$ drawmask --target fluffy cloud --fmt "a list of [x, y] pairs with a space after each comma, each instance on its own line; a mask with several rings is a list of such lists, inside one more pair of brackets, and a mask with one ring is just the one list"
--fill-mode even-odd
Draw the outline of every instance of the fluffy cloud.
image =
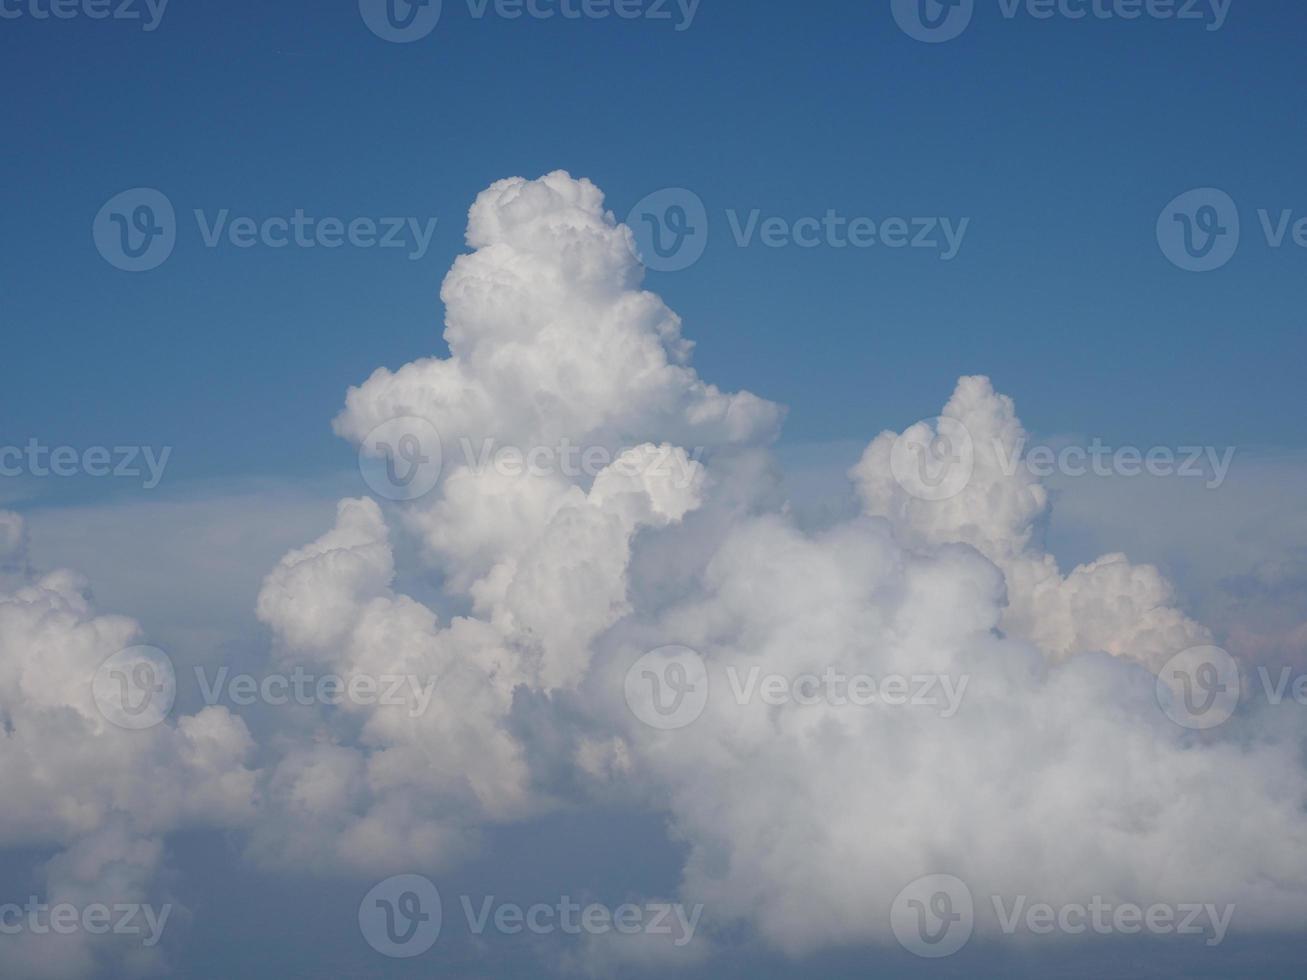
[[[93, 682], [106, 659], [139, 642], [138, 625], [125, 617], [95, 614], [84, 578], [65, 570], [34, 578], [27, 572], [23, 523], [12, 514], [0, 513], [0, 560], [21, 583], [0, 592], [0, 719], [5, 737], [0, 740], [0, 846], [61, 849], [40, 871], [46, 903], [139, 903], [159, 894], [154, 878], [160, 866], [163, 834], [185, 827], [240, 826], [254, 815], [256, 774], [243, 763], [254, 746], [243, 722], [223, 708], [213, 708], [136, 731], [114, 725], [93, 692]], [[124, 958], [143, 969], [158, 953], [115, 937], [41, 935], [28, 931], [0, 945], [0, 962], [22, 976], [83, 976], [105, 957]]]
[[[725, 393], [697, 377], [679, 319], [642, 285], [629, 231], [612, 218], [594, 184], [562, 174], [500, 181], [479, 196], [469, 215], [468, 246], [443, 283], [449, 356], [378, 371], [348, 394], [335, 429], [366, 451], [378, 425], [420, 439], [439, 433], [442, 465], [431, 492], [401, 504], [346, 498], [319, 538], [286, 554], [265, 577], [256, 610], [273, 637], [273, 669], [306, 666], [350, 679], [411, 678], [398, 702], [322, 704], [280, 714], [248, 851], [261, 865], [360, 876], [445, 870], [476, 853], [485, 828], [602, 800], [661, 812], [686, 850], [679, 899], [706, 907], [693, 950], [642, 940], [580, 944], [573, 965], [596, 973], [693, 960], [744, 931], [788, 953], [891, 940], [889, 907], [902, 886], [929, 872], [961, 876], [978, 898], [979, 931], [994, 931], [986, 895], [1051, 902], [1236, 903], [1235, 929], [1297, 928], [1307, 907], [1307, 780], [1298, 754], [1303, 729], [1292, 710], [1249, 711], [1215, 733], [1191, 733], [1170, 721], [1156, 704], [1157, 669], [1174, 655], [1213, 636], [1176, 607], [1173, 589], [1157, 569], [1112, 553], [1063, 573], [1040, 539], [1051, 505], [1047, 488], [1012, 460], [1026, 436], [1013, 404], [982, 378], [963, 378], [937, 420], [875, 437], [850, 475], [862, 512], [813, 532], [795, 522], [769, 449], [783, 411], [750, 393]], [[76, 577], [63, 573], [29, 584], [21, 524], [0, 514], [0, 571], [26, 583], [0, 602], [0, 704], [8, 731], [0, 771], [20, 792], [0, 809], [0, 837], [14, 843], [50, 839], [69, 849], [50, 871], [67, 889], [103, 879], [114, 861], [76, 855], [132, 854], [134, 867], [154, 868], [159, 834], [202, 818], [240, 823], [254, 798], [243, 724], [217, 708], [140, 734], [110, 731], [96, 713], [85, 678], [106, 655], [135, 641], [129, 621], [93, 615]], [[709, 682], [701, 713], [681, 728], [648, 726], [629, 699], [628, 671], [650, 651], [679, 643], [696, 650]], [[835, 676], [952, 684], [950, 706], [761, 698], [755, 680]], [[974, 455], [966, 483], [936, 500], [914, 493], [895, 468], [896, 447], [956, 425], [968, 431]], [[522, 454], [564, 446], [597, 451], [595, 468], [488, 466], [500, 447]]]
[[[640, 285], [627, 230], [613, 220], [594, 185], [558, 172], [535, 181], [502, 180], [479, 197], [469, 216], [469, 255], [459, 258], [443, 285], [450, 356], [378, 372], [350, 393], [336, 429], [357, 443], [392, 418], [417, 417], [440, 431], [446, 454], [439, 487], [386, 521], [373, 503], [344, 501], [335, 531], [286, 559], [267, 581], [259, 608], [285, 650], [323, 651], [346, 670], [407, 668], [441, 675], [440, 708], [416, 725], [370, 713], [359, 745], [297, 745], [279, 770], [280, 796], [351, 865], [440, 866], [471, 846], [479, 822], [521, 819], [545, 806], [583, 804], [589, 794], [617, 794], [663, 810], [689, 850], [681, 893], [719, 927], [743, 923], [788, 952], [889, 938], [889, 904], [903, 884], [940, 870], [962, 876], [976, 892], [1051, 901], [1236, 902], [1243, 927], [1291, 927], [1307, 899], [1307, 826], [1294, 720], [1274, 711], [1237, 723], [1244, 742], [1196, 737], [1168, 721], [1155, 703], [1155, 670], [1178, 651], [1210, 640], [1209, 632], [1176, 609], [1171, 588], [1156, 569], [1112, 554], [1063, 574], [1039, 541], [1050, 495], [1026, 468], [1009, 465], [1025, 435], [1012, 403], [982, 378], [963, 378], [941, 414], [966, 426], [974, 443], [974, 468], [964, 488], [940, 501], [913, 496], [893, 472], [894, 432], [876, 436], [852, 474], [864, 515], [814, 534], [799, 530], [780, 503], [766, 450], [782, 412], [750, 394], [723, 394], [694, 375], [678, 319]], [[846, 675], [940, 675], [967, 685], [958, 709], [760, 702], [731, 693], [751, 673], [792, 678], [834, 670]], [[639, 723], [622, 698], [625, 672], [648, 649], [688, 643], [705, 661], [711, 693], [700, 717], [683, 730], [661, 731]], [[472, 465], [458, 445], [554, 446], [561, 440], [606, 447], [643, 446], [591, 480], [554, 472], [508, 474]], [[413, 532], [467, 614], [444, 625], [416, 599], [391, 592], [390, 531]], [[650, 458], [671, 454], [693, 478], [651, 477]], [[929, 439], [938, 423], [920, 423], [908, 436]]]
[[1211, 633], [1174, 608], [1174, 592], [1155, 567], [1132, 565], [1124, 555], [1112, 554], [1078, 567], [1064, 578], [1054, 558], [1040, 549], [1037, 534], [1048, 515], [1050, 495], [1026, 466], [1013, 466], [1028, 438], [1010, 398], [995, 393], [987, 378], [962, 378], [940, 417], [963, 425], [970, 445], [971, 476], [959, 493], [941, 500], [921, 499], [896, 477], [892, 457], [898, 434], [886, 431], [873, 440], [852, 473], [867, 513], [889, 518], [901, 540], [914, 547], [929, 548], [948, 543], [970, 544], [1005, 572], [1008, 606], [1002, 619], [1005, 630], [1031, 641], [1055, 661], [1094, 650], [1132, 658], [1157, 670], [1180, 650], [1210, 642]]

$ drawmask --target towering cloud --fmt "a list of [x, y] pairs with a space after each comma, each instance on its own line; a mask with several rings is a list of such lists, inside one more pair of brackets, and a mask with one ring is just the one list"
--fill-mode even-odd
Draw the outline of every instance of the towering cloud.
[[[902, 887], [931, 872], [958, 875], [977, 898], [977, 931], [995, 933], [991, 895], [1051, 902], [1236, 903], [1235, 929], [1297, 928], [1307, 907], [1307, 793], [1298, 716], [1287, 710], [1245, 711], [1216, 732], [1187, 731], [1158, 707], [1158, 670], [1175, 655], [1212, 637], [1175, 607], [1171, 587], [1157, 570], [1111, 554], [1064, 574], [1039, 540], [1050, 506], [1048, 491], [1018, 462], [1025, 435], [1012, 403], [983, 378], [963, 378], [937, 419], [875, 436], [850, 477], [862, 511], [848, 521], [812, 531], [791, 518], [770, 451], [783, 411], [748, 392], [726, 393], [698, 378], [677, 316], [645, 289], [631, 238], [592, 183], [560, 173], [494, 183], [470, 209], [467, 245], [443, 284], [449, 356], [378, 371], [348, 394], [335, 428], [377, 466], [374, 497], [341, 500], [334, 525], [268, 572], [256, 606], [273, 639], [272, 664], [359, 679], [404, 678], [392, 703], [350, 699], [281, 713], [257, 794], [245, 725], [220, 708], [133, 733], [106, 723], [88, 683], [106, 657], [137, 641], [131, 621], [95, 614], [76, 575], [30, 576], [19, 520], [0, 513], [0, 779], [0, 841], [64, 847], [46, 871], [50, 894], [149, 893], [163, 833], [201, 821], [250, 825], [249, 854], [263, 866], [357, 876], [445, 870], [476, 853], [486, 827], [614, 800], [660, 813], [687, 850], [679, 898], [706, 906], [698, 934], [728, 944], [741, 935], [795, 954], [837, 945], [892, 942], [890, 906]], [[697, 953], [642, 941], [580, 944], [579, 966], [620, 972], [622, 957], [670, 969]], [[962, 477], [915, 488], [903, 463], [938, 445], [966, 456]], [[659, 684], [695, 709], [677, 720], [651, 716], [637, 700]], [[51, 973], [84, 970], [94, 951], [73, 940]], [[849, 700], [851, 678], [880, 684], [870, 704]], [[908, 684], [901, 704], [883, 683], [899, 676]]]
[[[718, 927], [742, 922], [787, 951], [889, 938], [889, 904], [909, 880], [938, 870], [961, 876], [977, 894], [1026, 895], [1048, 901], [1237, 902], [1240, 927], [1289, 927], [1301, 916], [1307, 896], [1307, 823], [1295, 720], [1272, 711], [1231, 724], [1230, 738], [1194, 736], [1158, 710], [1155, 671], [1172, 656], [1211, 637], [1172, 605], [1172, 590], [1157, 570], [1112, 554], [1064, 575], [1038, 542], [1050, 498], [1017, 459], [1025, 435], [1011, 403], [982, 378], [963, 378], [941, 415], [966, 428], [974, 451], [970, 476], [955, 493], [927, 500], [895, 475], [896, 433], [877, 435], [852, 474], [864, 516], [815, 534], [788, 518], [766, 452], [782, 412], [750, 394], [724, 394], [694, 374], [679, 320], [641, 284], [629, 237], [589, 182], [557, 172], [535, 181], [503, 180], [480, 195], [469, 216], [469, 254], [458, 259], [443, 286], [450, 356], [379, 371], [349, 394], [336, 430], [362, 446], [380, 425], [438, 430], [444, 453], [438, 485], [389, 519], [370, 501], [344, 501], [337, 528], [272, 572], [259, 605], [284, 649], [328, 658], [346, 671], [402, 668], [440, 676], [436, 709], [412, 724], [371, 712], [360, 744], [297, 746], [278, 770], [279, 801], [330, 840], [346, 865], [441, 866], [471, 847], [477, 825], [615, 793], [660, 809], [690, 849], [681, 890]], [[769, 704], [747, 693], [749, 676], [829, 673], [934, 677], [954, 686], [954, 711], [928, 705]], [[673, 643], [691, 646], [706, 665], [710, 694], [697, 721], [670, 731], [640, 723], [624, 698], [625, 672], [646, 651]], [[416, 533], [459, 614], [446, 624], [413, 598], [393, 593], [389, 532]], [[552, 448], [564, 444], [607, 449], [610, 466], [597, 474], [477, 465], [478, 447]], [[938, 419], [903, 434], [908, 441], [934, 438]]]

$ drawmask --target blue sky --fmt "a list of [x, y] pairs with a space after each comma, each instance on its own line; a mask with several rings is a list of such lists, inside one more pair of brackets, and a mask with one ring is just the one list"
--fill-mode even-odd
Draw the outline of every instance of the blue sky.
[[[884, 4], [704, 3], [687, 31], [671, 22], [473, 19], [464, 3], [447, 3], [437, 30], [416, 44], [388, 44], [369, 33], [353, 5], [172, 3], [152, 33], [133, 22], [17, 19], [4, 23], [6, 161], [3, 314], [13, 364], [4, 392], [4, 425], [55, 444], [126, 442], [174, 445], [171, 478], [316, 472], [349, 466], [349, 449], [328, 431], [345, 389], [378, 367], [442, 351], [439, 282], [461, 243], [469, 201], [492, 179], [564, 168], [597, 181], [618, 216], [657, 188], [685, 186], [704, 199], [711, 219], [708, 251], [694, 267], [648, 280], [685, 319], [701, 372], [726, 387], [745, 387], [791, 407], [786, 440], [853, 439], [927, 414], [959, 373], [990, 373], [1038, 432], [1091, 434], [1121, 442], [1303, 445], [1294, 380], [1303, 352], [1304, 250], [1247, 239], [1258, 207], [1305, 214], [1300, 43], [1307, 14], [1298, 4], [1235, 4], [1220, 32], [1192, 22], [1004, 19], [996, 1], [981, 4], [968, 31], [949, 44], [920, 44], [899, 31]], [[914, 250], [735, 247], [726, 213], [770, 215], [970, 217], [965, 245], [951, 263]], [[287, 218], [298, 208], [313, 216], [438, 218], [430, 250], [417, 262], [405, 250], [206, 249], [191, 212]], [[1204, 185], [1226, 189], [1244, 209], [1246, 241], [1235, 261], [1215, 275], [1184, 274], [1164, 260], [1153, 234], [1157, 214], [1178, 193]], [[113, 194], [142, 185], [164, 191], [182, 217], [176, 253], [152, 273], [126, 275], [103, 261], [90, 238], [91, 219]]]
[[[1233, 0], [1219, 29], [1209, 20], [1005, 16], [1012, 0], [975, 0], [972, 20], [956, 40], [923, 44], [898, 27], [888, 1], [701, 0], [690, 22], [670, 3], [671, 20], [477, 16], [467, 0], [446, 0], [436, 29], [413, 43], [388, 43], [370, 31], [356, 3], [170, 0], [153, 30], [140, 20], [38, 17], [50, 0], [0, 0], [4, 182], [0, 183], [1, 445], [170, 447], [166, 476], [156, 492], [122, 480], [0, 478], [0, 503], [28, 516], [36, 564], [85, 570], [103, 610], [134, 616], [180, 667], [221, 661], [256, 671], [271, 641], [253, 615], [261, 580], [283, 554], [327, 530], [337, 497], [365, 493], [353, 447], [330, 428], [350, 386], [425, 356], [446, 356], [440, 283], [465, 244], [468, 206], [494, 180], [563, 170], [595, 181], [620, 221], [645, 197], [668, 188], [689, 190], [705, 206], [707, 249], [686, 269], [649, 272], [645, 284], [683, 318], [699, 375], [728, 391], [746, 389], [789, 408], [779, 447], [800, 520], [817, 526], [857, 509], [843, 476], [873, 436], [937, 414], [960, 375], [984, 374], [1013, 399], [1028, 430], [1055, 444], [1237, 447], [1241, 461], [1221, 495], [1170, 482], [1053, 481], [1062, 516], [1045, 531], [1064, 567], [1121, 548], [1178, 582], [1177, 606], [1227, 638], [1255, 621], [1285, 629], [1302, 621], [1307, 436], [1301, 405], [1307, 249], [1294, 243], [1293, 223], [1307, 217], [1304, 57], [1307, 4]], [[168, 840], [178, 896], [197, 913], [172, 951], [177, 977], [540, 976], [557, 964], [501, 936], [488, 949], [458, 931], [428, 959], [381, 962], [354, 931], [358, 882], [267, 873], [240, 863], [231, 836], [190, 830]], [[490, 890], [524, 904], [574, 886], [609, 900], [675, 891], [686, 849], [663, 832], [663, 816], [610, 803], [490, 831], [485, 855], [439, 879], [449, 895]], [[896, 950], [834, 949], [815, 953], [806, 968], [827, 976], [1092, 976], [1140, 967], [1157, 976], [1296, 975], [1302, 939], [1235, 939], [1213, 952], [1160, 941], [1105, 943], [1077, 954], [978, 944], [936, 968]], [[740, 245], [739, 224], [827, 216], [966, 228], [951, 258], [932, 248]], [[1170, 201], [1195, 188], [1218, 188], [1235, 203], [1243, 234], [1236, 254], [1217, 271], [1189, 273], [1169, 260], [1156, 233]], [[92, 227], [107, 202], [131, 188], [155, 188], [176, 209], [176, 249], [150, 272], [123, 272], [98, 250]], [[205, 228], [218, 219], [290, 219], [298, 212], [316, 219], [403, 221], [402, 248], [205, 245]], [[790, 976], [792, 962], [755, 949], [705, 966], [702, 976]], [[1274, 595], [1236, 600], [1229, 583], [1272, 558], [1287, 567]], [[27, 895], [35, 852], [0, 851], [0, 900]], [[401, 584], [424, 600], [439, 590], [408, 543]], [[1282, 248], [1266, 242], [1260, 210], [1287, 224]], [[250, 712], [252, 731], [272, 732], [272, 713]], [[180, 710], [200, 707], [188, 688]]]

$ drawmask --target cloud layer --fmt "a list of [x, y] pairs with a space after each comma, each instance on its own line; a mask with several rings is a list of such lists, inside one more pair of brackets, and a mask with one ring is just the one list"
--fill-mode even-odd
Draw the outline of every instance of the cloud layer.
[[[1240, 716], [1219, 734], [1187, 732], [1158, 709], [1156, 672], [1178, 652], [1213, 641], [1210, 631], [1181, 612], [1162, 573], [1113, 553], [1064, 573], [1040, 542], [1050, 494], [1025, 468], [1004, 465], [1026, 438], [1012, 402], [980, 377], [962, 378], [936, 420], [875, 436], [850, 475], [862, 513], [816, 532], [799, 527], [785, 503], [770, 450], [784, 412], [754, 394], [721, 392], [694, 372], [679, 320], [642, 282], [630, 232], [612, 217], [595, 185], [558, 171], [537, 180], [504, 179], [481, 194], [469, 213], [468, 246], [443, 282], [449, 356], [378, 371], [348, 394], [335, 430], [368, 453], [378, 426], [441, 460], [432, 490], [409, 502], [342, 499], [333, 527], [281, 559], [264, 580], [256, 611], [273, 636], [272, 670], [304, 665], [348, 677], [401, 675], [436, 679], [431, 704], [342, 705], [296, 714], [271, 741], [266, 771], [244, 767], [251, 743], [241, 720], [214, 708], [143, 733], [110, 730], [92, 703], [88, 680], [104, 658], [136, 641], [133, 623], [94, 614], [77, 578], [64, 572], [29, 582], [21, 522], [0, 514], [0, 575], [24, 583], [0, 598], [0, 702], [8, 734], [0, 761], [6, 787], [0, 834], [6, 843], [49, 841], [69, 850], [50, 867], [50, 891], [103, 881], [116, 860], [155, 868], [160, 835], [200, 820], [248, 828], [248, 856], [262, 867], [358, 876], [443, 871], [476, 854], [484, 828], [603, 801], [654, 809], [688, 850], [678, 898], [705, 906], [704, 930], [723, 942], [736, 929], [791, 954], [848, 944], [893, 942], [889, 907], [904, 885], [931, 872], [959, 875], [975, 893], [1037, 900], [1236, 903], [1235, 929], [1294, 929], [1307, 906], [1307, 799], [1296, 714], [1269, 709]], [[951, 713], [930, 704], [775, 703], [740, 692], [741, 678], [831, 676], [946, 679], [961, 694]], [[680, 728], [646, 725], [628, 700], [627, 671], [649, 652], [675, 644], [691, 648], [704, 666], [708, 693], [700, 715]], [[975, 448], [969, 480], [953, 494], [926, 500], [895, 472], [903, 441], [928, 441], [957, 422]], [[595, 468], [485, 466], [498, 448], [523, 454], [564, 445], [595, 451]], [[413, 554], [439, 601], [400, 591], [399, 556]], [[672, 952], [625, 943], [633, 960], [656, 964]], [[605, 944], [590, 963], [612, 964], [622, 944]], [[976, 929], [994, 931], [981, 907]]]

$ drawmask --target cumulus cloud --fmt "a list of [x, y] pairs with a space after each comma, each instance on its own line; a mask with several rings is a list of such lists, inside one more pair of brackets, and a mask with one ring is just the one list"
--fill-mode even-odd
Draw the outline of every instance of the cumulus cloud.
[[[480, 195], [469, 213], [467, 245], [443, 284], [449, 354], [379, 371], [348, 393], [335, 430], [367, 452], [376, 427], [420, 440], [439, 433], [441, 466], [431, 491], [405, 503], [346, 498], [317, 539], [286, 554], [265, 576], [256, 611], [273, 638], [273, 668], [307, 665], [349, 679], [399, 676], [434, 682], [429, 701], [408, 687], [398, 703], [312, 705], [275, 734], [248, 853], [262, 865], [356, 876], [445, 870], [476, 853], [486, 828], [602, 800], [661, 812], [686, 854], [678, 899], [705, 909], [693, 948], [613, 936], [577, 948], [571, 966], [599, 973], [693, 961], [743, 935], [795, 955], [835, 945], [891, 942], [890, 903], [911, 880], [938, 871], [962, 877], [978, 897], [978, 930], [995, 930], [983, 896], [1029, 896], [1032, 901], [1235, 902], [1235, 929], [1297, 928], [1307, 904], [1307, 795], [1296, 715], [1271, 709], [1241, 715], [1219, 732], [1193, 733], [1173, 723], [1156, 703], [1157, 670], [1181, 650], [1212, 641], [1211, 632], [1184, 614], [1161, 571], [1113, 552], [1064, 573], [1041, 540], [1051, 504], [1047, 487], [1012, 460], [1026, 437], [1014, 405], [984, 378], [962, 378], [938, 419], [874, 437], [850, 475], [862, 512], [811, 531], [793, 518], [770, 447], [784, 413], [754, 394], [723, 392], [697, 376], [679, 318], [643, 286], [629, 231], [612, 217], [595, 185], [558, 171], [537, 180], [504, 179]], [[49, 785], [23, 787], [22, 801], [0, 809], [0, 833], [72, 847], [109, 827], [122, 828], [116, 847], [143, 845], [203, 814], [239, 822], [251, 800], [243, 725], [215, 708], [126, 742], [101, 727], [77, 676], [135, 637], [130, 622], [93, 615], [75, 577], [56, 574], [0, 603], [0, 657], [6, 717], [71, 760], [51, 785], [76, 785], [53, 824], [27, 802], [51, 797]], [[708, 682], [700, 712], [681, 727], [647, 724], [629, 698], [628, 671], [652, 650], [690, 647]], [[933, 680], [951, 706], [760, 698], [750, 679], [831, 676]], [[968, 432], [974, 454], [966, 481], [947, 495], [920, 495], [896, 472], [895, 449], [957, 425]], [[485, 466], [486, 452], [567, 446], [596, 450], [594, 468]], [[0, 519], [0, 568], [16, 574], [21, 528]], [[134, 802], [159, 772], [167, 782], [145, 808]], [[87, 753], [101, 753], [90, 779], [80, 780]], [[402, 575], [406, 555], [425, 564]]]
[[[443, 286], [450, 356], [379, 371], [350, 393], [335, 428], [356, 443], [390, 420], [415, 416], [440, 431], [446, 459], [438, 488], [387, 518], [372, 502], [344, 501], [335, 530], [283, 561], [266, 582], [259, 610], [285, 650], [330, 657], [346, 670], [407, 667], [443, 677], [436, 716], [411, 725], [371, 713], [360, 745], [298, 745], [279, 769], [279, 798], [351, 865], [441, 864], [464, 854], [478, 826], [614, 793], [662, 810], [689, 849], [680, 894], [718, 928], [744, 923], [769, 943], [796, 954], [832, 944], [890, 941], [889, 904], [909, 880], [938, 870], [962, 876], [976, 892], [1082, 902], [1097, 894], [1137, 902], [1235, 901], [1243, 927], [1294, 926], [1307, 898], [1306, 790], [1292, 722], [1282, 712], [1239, 722], [1243, 740], [1194, 737], [1157, 709], [1155, 671], [1178, 652], [1212, 637], [1175, 607], [1173, 590], [1158, 570], [1113, 553], [1064, 573], [1040, 543], [1050, 494], [1026, 468], [1009, 465], [1026, 437], [1012, 402], [982, 378], [963, 378], [940, 414], [971, 433], [975, 464], [965, 487], [943, 499], [922, 499], [894, 475], [895, 432], [877, 435], [851, 474], [864, 514], [813, 534], [798, 528], [783, 505], [767, 450], [782, 412], [754, 395], [722, 393], [695, 375], [678, 318], [641, 286], [628, 231], [612, 219], [594, 185], [557, 172], [535, 181], [503, 180], [480, 195], [469, 216], [469, 254], [458, 259]], [[938, 675], [967, 685], [958, 710], [765, 703], [732, 694], [749, 672], [791, 678], [833, 670], [872, 677]], [[681, 730], [661, 731], [637, 721], [622, 698], [624, 673], [645, 651], [676, 642], [701, 654], [712, 692], [699, 718]], [[488, 441], [524, 448], [567, 441], [611, 448], [617, 461], [594, 479], [480, 470], [449, 446]], [[449, 592], [464, 598], [467, 614], [444, 624], [413, 598], [393, 593], [390, 533], [416, 533]], [[657, 454], [697, 463], [688, 482], [650, 475]], [[905, 435], [930, 439], [939, 421], [922, 423]]]
[[[45, 903], [141, 903], [157, 894], [164, 834], [183, 828], [241, 826], [253, 818], [257, 775], [244, 764], [254, 745], [243, 722], [221, 707], [136, 730], [117, 725], [92, 686], [105, 660], [140, 642], [138, 625], [126, 617], [96, 614], [85, 578], [67, 570], [31, 576], [23, 549], [24, 523], [13, 514], [0, 513], [3, 559], [21, 583], [0, 590], [0, 781], [0, 847], [55, 848], [60, 851], [39, 870]], [[125, 959], [141, 969], [160, 954], [117, 936], [100, 938], [83, 931], [66, 937], [26, 931], [0, 945], [0, 965], [7, 957], [16, 976], [85, 976], [106, 958]]]

